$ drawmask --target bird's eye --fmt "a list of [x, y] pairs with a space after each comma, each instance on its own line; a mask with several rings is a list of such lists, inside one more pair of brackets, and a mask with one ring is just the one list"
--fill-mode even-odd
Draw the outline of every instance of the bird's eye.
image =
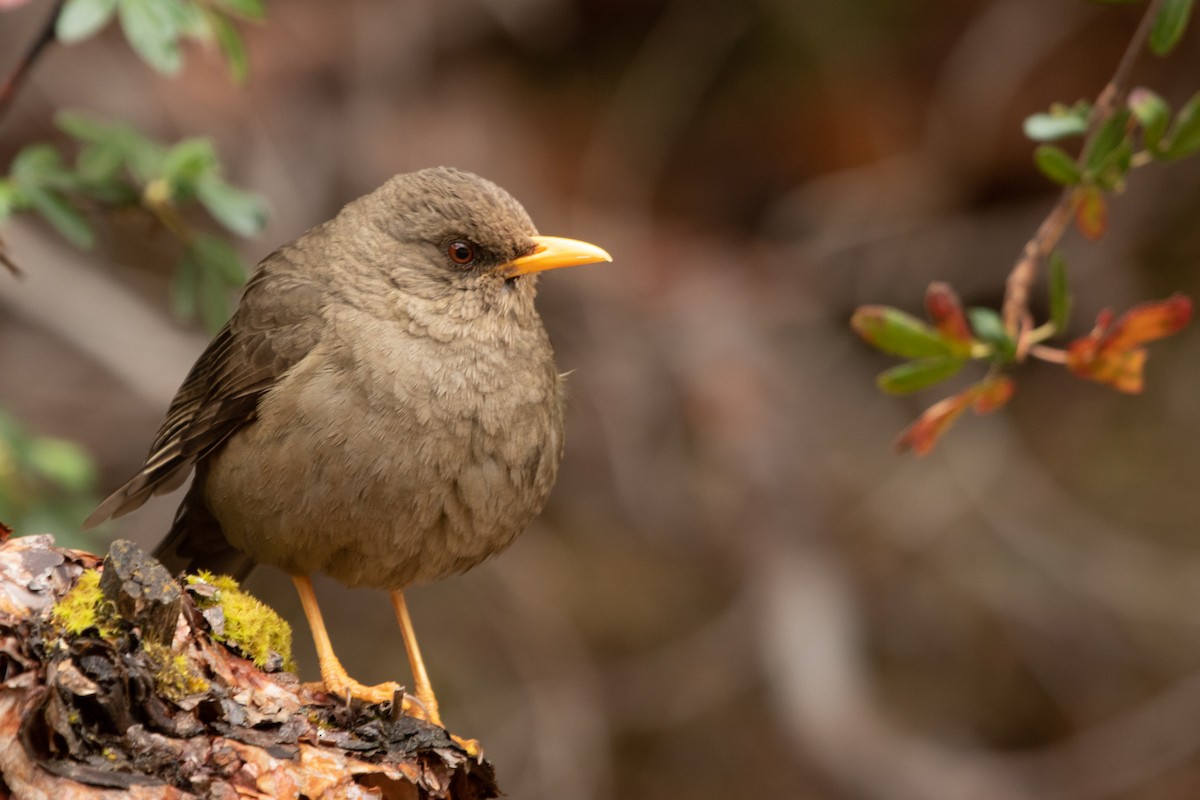
[[476, 247], [470, 242], [462, 240], [455, 240], [448, 245], [447, 249], [447, 253], [449, 257], [454, 263], [465, 266], [473, 262], [476, 257]]

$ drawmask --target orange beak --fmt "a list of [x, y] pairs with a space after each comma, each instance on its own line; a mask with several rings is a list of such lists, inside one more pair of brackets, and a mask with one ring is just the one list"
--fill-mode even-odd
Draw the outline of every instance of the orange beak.
[[518, 258], [501, 268], [511, 277], [547, 270], [599, 262], [611, 262], [612, 258], [605, 250], [589, 243], [561, 237], [541, 236], [531, 236], [536, 248], [529, 254]]

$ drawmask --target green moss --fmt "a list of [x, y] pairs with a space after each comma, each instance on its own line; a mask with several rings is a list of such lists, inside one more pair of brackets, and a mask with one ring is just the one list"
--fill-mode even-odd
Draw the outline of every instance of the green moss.
[[120, 619], [111, 603], [105, 599], [99, 587], [100, 575], [97, 570], [87, 570], [81, 574], [75, 585], [52, 610], [52, 618], [64, 632], [76, 636], [94, 628], [102, 638], [111, 639], [119, 634]]
[[148, 642], [142, 647], [155, 666], [154, 676], [157, 693], [164, 698], [177, 702], [183, 698], [208, 691], [211, 685], [196, 666], [191, 663], [185, 654], [172, 652], [168, 647]]
[[290, 625], [272, 609], [241, 589], [233, 578], [202, 571], [186, 578], [190, 585], [202, 583], [214, 587], [217, 591], [210, 599], [198, 599], [199, 604], [207, 608], [215, 604], [221, 607], [224, 618], [224, 627], [221, 633], [214, 632], [213, 639], [236, 649], [254, 662], [260, 668], [266, 667], [276, 653], [282, 658], [284, 670], [295, 671], [295, 664], [291, 653], [292, 631]]

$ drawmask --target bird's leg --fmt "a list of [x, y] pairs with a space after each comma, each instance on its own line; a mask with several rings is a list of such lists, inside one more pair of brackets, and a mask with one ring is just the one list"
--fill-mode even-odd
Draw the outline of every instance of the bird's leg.
[[[433, 692], [418, 644], [403, 592], [399, 590], [392, 590], [390, 594], [408, 656], [414, 684], [413, 688], [417, 704], [424, 707], [425, 717], [429, 722], [440, 727], [445, 727], [441, 721], [438, 704]], [[451, 733], [451, 737], [472, 757], [481, 759], [482, 747], [476, 739], [464, 739]]]
[[406, 650], [414, 683], [413, 688], [415, 696], [420, 705], [424, 707], [425, 717], [432, 724], [443, 727], [440, 717], [438, 704], [433, 692], [417, 641], [403, 592], [395, 589], [390, 594]]
[[[300, 598], [304, 612], [311, 630], [319, 661], [321, 675], [326, 691], [332, 694], [357, 698], [369, 703], [375, 704], [393, 701], [397, 692], [403, 693], [403, 687], [391, 681], [373, 686], [366, 686], [351, 678], [335, 655], [320, 612], [311, 580], [307, 575], [293, 575], [292, 579]], [[406, 697], [402, 702], [404, 712], [412, 712]]]

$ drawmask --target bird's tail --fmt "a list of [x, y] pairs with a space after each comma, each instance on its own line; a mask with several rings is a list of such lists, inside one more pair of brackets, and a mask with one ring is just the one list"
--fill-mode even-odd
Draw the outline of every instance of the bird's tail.
[[173, 574], [188, 573], [204, 570], [217, 574], [228, 575], [241, 582], [247, 577], [254, 565], [249, 556], [232, 546], [226, 538], [218, 522], [209, 509], [199, 488], [203, 484], [202, 475], [197, 475], [178, 510], [171, 528], [167, 535], [156, 547], [152, 554]]

